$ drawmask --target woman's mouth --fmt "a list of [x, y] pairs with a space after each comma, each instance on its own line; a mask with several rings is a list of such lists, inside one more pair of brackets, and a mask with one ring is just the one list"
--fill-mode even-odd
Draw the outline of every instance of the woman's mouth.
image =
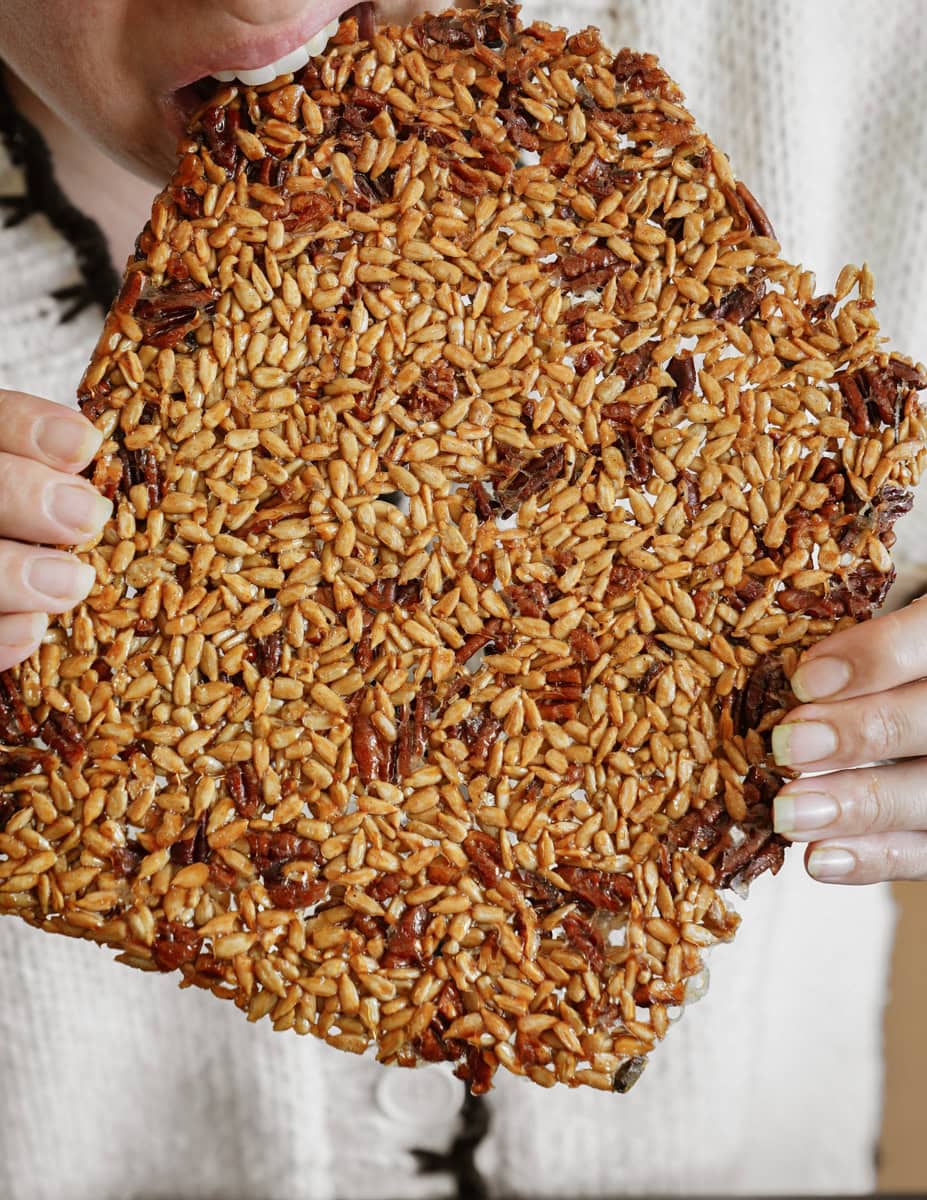
[[[189, 121], [215, 91], [219, 83], [239, 82], [245, 86], [260, 87], [280, 77], [297, 73], [312, 59], [324, 53], [344, 17], [352, 14], [357, 18], [360, 37], [369, 39], [374, 29], [374, 3], [351, 4], [343, 0], [330, 0], [314, 9], [317, 15], [310, 21], [302, 21], [302, 29], [297, 28], [215, 54], [195, 68], [186, 73], [186, 82], [174, 88], [166, 98], [168, 126], [175, 136], [181, 134]], [[319, 16], [328, 14], [335, 13], [321, 29], [316, 27]], [[316, 29], [306, 38], [305, 29]]]
[[249, 86], [259, 86], [270, 82], [278, 76], [298, 71], [312, 58], [321, 55], [338, 29], [341, 17], [336, 17], [304, 43], [288, 53], [263, 66], [253, 69], [235, 67], [223, 70], [217, 70], [212, 73], [217, 80], [224, 82], [236, 80]]

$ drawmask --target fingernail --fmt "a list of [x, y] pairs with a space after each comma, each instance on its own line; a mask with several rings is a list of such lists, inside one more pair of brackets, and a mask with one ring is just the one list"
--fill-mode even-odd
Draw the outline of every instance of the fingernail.
[[791, 680], [792, 689], [797, 698], [804, 703], [822, 699], [833, 695], [841, 690], [849, 683], [851, 676], [851, 669], [849, 664], [843, 660], [831, 657], [821, 657], [812, 659], [799, 665]]
[[55, 484], [51, 489], [49, 501], [49, 514], [56, 521], [81, 536], [90, 536], [97, 533], [108, 518], [112, 510], [112, 503], [91, 488], [75, 484]]
[[61, 416], [43, 418], [36, 429], [35, 436], [36, 444], [43, 455], [65, 464], [81, 463], [92, 458], [102, 443], [102, 435], [92, 426], [83, 421], [77, 420], [63, 412]]
[[6, 649], [16, 649], [34, 645], [43, 637], [48, 625], [47, 617], [43, 613], [7, 614], [0, 621], [0, 645]]
[[840, 811], [838, 803], [832, 796], [822, 793], [793, 793], [783, 790], [775, 797], [773, 806], [774, 826], [776, 832], [787, 835], [798, 832], [824, 829], [833, 823], [839, 816]]
[[857, 865], [856, 856], [846, 849], [831, 847], [827, 847], [811, 851], [807, 863], [807, 870], [814, 878], [824, 881], [831, 881], [844, 878], [853, 872]]
[[797, 721], [778, 725], [772, 730], [772, 746], [776, 762], [785, 766], [796, 766], [816, 762], [826, 758], [835, 752], [839, 746], [836, 732], [832, 726], [826, 723], [810, 721]]
[[95, 578], [95, 573], [93, 567], [74, 558], [63, 554], [41, 556], [31, 561], [27, 567], [26, 579], [29, 586], [47, 600], [56, 601], [79, 601], [89, 592]]

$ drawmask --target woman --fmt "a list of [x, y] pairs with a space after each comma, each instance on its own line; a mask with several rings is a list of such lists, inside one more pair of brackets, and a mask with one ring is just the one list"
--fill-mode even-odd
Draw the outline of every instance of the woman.
[[[487, 1179], [498, 1194], [669, 1194], [871, 1190], [879, 1112], [881, 1010], [890, 946], [892, 909], [885, 889], [822, 888], [810, 879], [794, 854], [781, 881], [758, 880], [737, 945], [713, 957], [713, 995], [674, 1029], [629, 1098], [542, 1090], [505, 1078], [484, 1108], [466, 1107], [458, 1083], [439, 1071], [389, 1072], [311, 1042], [244, 1027], [238, 1012], [196, 992], [179, 993], [172, 978], [120, 970], [89, 946], [41, 936], [15, 921], [0, 922], [0, 1192], [12, 1200], [190, 1197], [369, 1197], [479, 1194]], [[88, 592], [87, 572], [66, 554], [33, 546], [76, 544], [100, 528], [110, 509], [78, 476], [100, 441], [82, 418], [51, 403], [70, 402], [115, 282], [106, 249], [120, 266], [146, 215], [154, 185], [166, 178], [190, 83], [208, 72], [254, 70], [287, 57], [344, 7], [331, 0], [99, 0], [93, 5], [61, 0], [6, 0], [0, 11], [0, 55], [6, 64], [5, 151], [0, 157], [0, 183], [13, 219], [0, 236], [0, 394], [0, 670], [31, 654], [46, 628], [46, 613], [66, 610]], [[918, 214], [925, 134], [915, 0], [725, 4], [720, 0], [595, 0], [569, 12], [570, 25], [598, 24], [611, 44], [654, 49], [686, 87], [695, 111], [774, 214], [787, 252], [808, 254], [826, 285], [846, 259], [870, 252], [881, 286], [883, 323], [899, 347], [915, 353], [927, 306], [906, 267], [927, 260]], [[849, 884], [927, 875], [927, 769], [918, 758], [927, 751], [927, 607], [911, 606], [817, 646], [795, 679], [801, 706], [775, 734], [777, 757], [803, 770], [841, 773], [792, 785], [776, 801], [779, 830], [811, 846], [807, 869], [818, 879]], [[918, 517], [901, 523], [899, 551], [908, 594], [918, 587]], [[560, 9], [527, 4], [526, 17], [562, 21]], [[384, 19], [408, 16], [383, 4]], [[901, 759], [863, 772], [850, 767]]]

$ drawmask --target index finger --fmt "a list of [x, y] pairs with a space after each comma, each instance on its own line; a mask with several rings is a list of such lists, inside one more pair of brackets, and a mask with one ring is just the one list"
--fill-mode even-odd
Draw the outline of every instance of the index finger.
[[82, 415], [46, 399], [14, 391], [0, 391], [0, 451], [36, 461], [60, 471], [74, 473], [83, 469], [91, 460], [102, 442], [102, 435]]
[[792, 688], [798, 699], [804, 703], [820, 700], [840, 700], [887, 691], [927, 676], [927, 603], [919, 600], [902, 609], [835, 633], [813, 646], [806, 652], [792, 678]]

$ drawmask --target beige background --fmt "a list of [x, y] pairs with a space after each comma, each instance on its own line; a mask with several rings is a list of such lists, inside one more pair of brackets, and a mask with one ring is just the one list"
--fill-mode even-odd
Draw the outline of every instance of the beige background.
[[927, 1195], [927, 1108], [924, 1101], [924, 1086], [927, 1079], [927, 1034], [924, 1029], [927, 1018], [927, 883], [903, 883], [895, 886], [895, 894], [900, 906], [900, 915], [895, 945], [890, 998], [886, 1019], [886, 1086], [879, 1179], [880, 1188], [886, 1192], [908, 1192]]

